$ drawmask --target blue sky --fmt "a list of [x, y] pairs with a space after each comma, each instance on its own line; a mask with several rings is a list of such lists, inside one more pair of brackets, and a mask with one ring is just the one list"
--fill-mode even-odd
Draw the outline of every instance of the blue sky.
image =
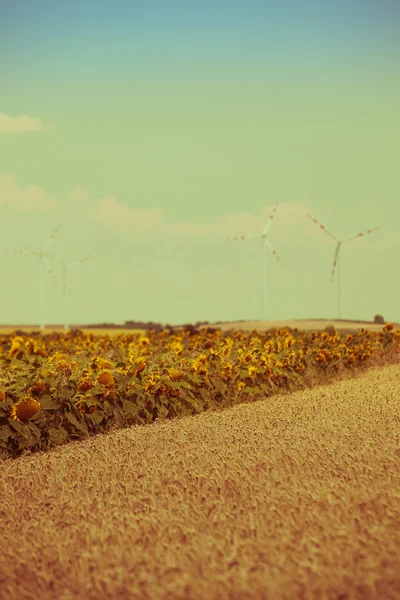
[[[8, 282], [0, 301], [2, 323], [36, 323], [38, 319], [38, 275], [28, 257], [8, 256], [9, 248], [38, 249], [59, 222], [63, 225], [51, 249], [57, 259], [71, 261], [90, 252], [92, 259], [69, 273], [69, 318], [75, 323], [136, 319], [176, 323], [201, 320], [260, 318], [261, 314], [262, 260], [260, 239], [230, 246], [225, 238], [260, 231], [276, 202], [280, 203], [269, 237], [286, 266], [282, 270], [271, 254], [268, 258], [268, 319], [336, 317], [336, 287], [329, 280], [335, 244], [305, 217], [308, 211], [339, 236], [345, 238], [380, 225], [380, 231], [342, 248], [342, 317], [371, 319], [378, 311], [388, 319], [400, 321], [400, 289], [395, 276], [399, 251], [400, 183], [397, 175], [400, 146], [400, 11], [397, 2], [360, 1], [202, 2], [89, 2], [17, 1], [0, 3], [0, 224], [3, 258], [3, 279]], [[57, 324], [63, 320], [61, 291], [48, 277], [45, 281], [46, 321]]]
[[95, 80], [109, 69], [119, 77], [149, 69], [155, 72], [165, 71], [165, 76], [184, 71], [186, 77], [194, 77], [193, 66], [224, 75], [220, 67], [225, 66], [230, 71], [259, 68], [263, 65], [278, 69], [342, 68], [357, 64], [361, 67], [375, 61], [395, 68], [399, 50], [398, 33], [400, 9], [394, 1], [326, 0], [264, 2], [260, 0], [168, 1], [101, 1], [76, 0], [66, 3], [40, 0], [2, 1], [1, 43], [6, 53], [5, 72], [11, 80], [20, 77], [21, 73], [42, 76], [51, 74], [58, 81], [84, 73]]

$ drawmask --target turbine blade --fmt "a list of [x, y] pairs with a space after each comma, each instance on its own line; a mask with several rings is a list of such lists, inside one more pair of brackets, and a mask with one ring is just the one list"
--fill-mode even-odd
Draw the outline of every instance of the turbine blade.
[[53, 256], [45, 252], [42, 252], [34, 251], [30, 253], [33, 254], [31, 255], [37, 256], [42, 258], [46, 256], [47, 257], [53, 260]]
[[[34, 251], [20, 250], [8, 250], [7, 252], [14, 255], [18, 255], [35, 256], [43, 257], [44, 256], [43, 252]], [[46, 254], [47, 257], [52, 258], [52, 256], [48, 254]]]
[[341, 242], [338, 242], [334, 255], [334, 259], [332, 267], [331, 278], [331, 283], [333, 282], [335, 271], [337, 265]]
[[380, 227], [376, 227], [376, 228], [365, 231], [367, 232], [356, 234], [358, 235], [354, 236], [353, 237], [346, 240], [343, 241], [345, 242], [349, 242], [354, 240], [365, 235], [367, 235], [371, 233], [380, 229]]
[[44, 263], [51, 278], [57, 283], [59, 283], [59, 279], [57, 277], [55, 273], [51, 268], [47, 260], [48, 255], [42, 254], [42, 258]]
[[255, 238], [262, 237], [262, 234], [258, 233], [256, 234], [250, 234], [246, 236], [238, 236], [231, 238], [226, 239], [229, 241], [241, 241]]
[[278, 256], [271, 243], [265, 237], [264, 242], [264, 250], [267, 246], [271, 251], [273, 255], [275, 255], [276, 258], [281, 265], [284, 266], [284, 265], [279, 256]]
[[58, 233], [61, 227], [61, 224], [59, 224], [55, 229], [45, 244], [42, 250], [42, 252], [46, 252], [46, 251], [49, 247]]
[[277, 208], [279, 204], [279, 201], [278, 201], [273, 209], [271, 214], [268, 218], [267, 222], [264, 228], [262, 233], [265, 235], [268, 231], [271, 225], [271, 223], [274, 218]]
[[89, 260], [90, 256], [89, 254], [88, 256], [86, 256], [66, 265], [64, 265], [68, 268], [78, 266], [88, 260]]
[[307, 214], [307, 215], [315, 224], [319, 226], [321, 230], [322, 230], [333, 239], [337, 242], [339, 241], [335, 236], [328, 231], [327, 231], [326, 227], [317, 221], [313, 216], [308, 213]]
[[6, 251], [10, 254], [17, 255], [30, 255], [34, 254], [30, 251], [22, 250], [8, 250]]

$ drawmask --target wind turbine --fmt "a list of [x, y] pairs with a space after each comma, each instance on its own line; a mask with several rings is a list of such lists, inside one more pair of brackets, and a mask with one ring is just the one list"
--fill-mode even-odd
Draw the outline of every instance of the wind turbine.
[[[62, 270], [61, 281], [62, 293], [63, 297], [64, 309], [64, 330], [68, 332], [68, 317], [67, 294], [66, 275], [69, 268], [73, 267], [78, 266], [83, 263], [90, 258], [90, 254], [76, 261], [69, 263], [65, 263], [61, 261], [55, 260], [51, 261], [60, 265]], [[59, 282], [58, 278], [56, 278], [50, 268], [48, 267], [49, 272], [55, 281]]]
[[263, 317], [265, 321], [267, 316], [266, 305], [267, 292], [266, 275], [266, 259], [267, 247], [271, 251], [281, 265], [284, 266], [283, 263], [272, 246], [270, 242], [267, 238], [267, 234], [271, 225], [271, 223], [275, 215], [279, 202], [275, 206], [271, 214], [268, 218], [266, 225], [261, 233], [254, 234], [250, 234], [246, 236], [242, 236], [238, 237], [230, 238], [226, 241], [241, 241], [249, 239], [257, 238], [261, 238], [263, 241], [263, 290], [262, 301]]
[[51, 260], [51, 255], [48, 254], [47, 251], [57, 234], [61, 226], [62, 225], [58, 225], [49, 238], [43, 247], [41, 251], [32, 251], [20, 250], [8, 251], [13, 254], [24, 255], [37, 256], [41, 261], [39, 278], [40, 294], [40, 313], [41, 317], [40, 322], [40, 328], [43, 333], [45, 327], [44, 308], [44, 275], [42, 266], [44, 265], [47, 269], [51, 277], [55, 279], [54, 273], [51, 270], [47, 261], [49, 257]]
[[336, 268], [337, 267], [338, 274], [337, 278], [338, 282], [338, 293], [337, 297], [338, 309], [338, 319], [340, 319], [341, 313], [341, 297], [340, 274], [340, 270], [339, 255], [340, 249], [342, 244], [352, 241], [361, 237], [369, 234], [380, 229], [380, 226], [373, 229], [370, 229], [363, 233], [360, 233], [352, 237], [345, 240], [340, 240], [336, 238], [333, 234], [327, 231], [325, 226], [320, 223], [311, 215], [307, 212], [307, 216], [317, 225], [329, 236], [336, 242], [336, 246], [332, 268], [331, 277], [331, 283], [333, 283], [334, 276]]

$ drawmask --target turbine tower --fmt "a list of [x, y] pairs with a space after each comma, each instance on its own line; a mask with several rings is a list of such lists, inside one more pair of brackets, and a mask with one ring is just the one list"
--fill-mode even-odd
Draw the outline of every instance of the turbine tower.
[[268, 218], [267, 222], [262, 232], [233, 238], [228, 238], [228, 241], [241, 241], [249, 239], [261, 238], [263, 241], [263, 283], [262, 306], [262, 315], [264, 320], [268, 319], [267, 318], [266, 302], [267, 296], [266, 267], [266, 259], [267, 249], [269, 249], [281, 265], [284, 266], [283, 263], [277, 254], [269, 240], [267, 238], [267, 234], [271, 225], [271, 223], [275, 215], [279, 202], [275, 206], [271, 214]]
[[54, 240], [61, 226], [62, 225], [58, 225], [49, 238], [43, 247], [41, 251], [33, 251], [19, 250], [9, 251], [13, 254], [36, 256], [41, 260], [39, 279], [40, 297], [40, 329], [43, 333], [45, 326], [45, 316], [44, 293], [44, 278], [43, 265], [46, 267], [51, 277], [55, 280], [55, 276], [49, 266], [47, 259], [52, 257], [46, 252]]
[[[61, 261], [56, 260], [52, 260], [52, 262], [60, 265], [62, 270], [61, 281], [62, 294], [63, 298], [64, 310], [64, 330], [67, 331], [69, 330], [68, 319], [68, 298], [66, 280], [66, 275], [69, 268], [73, 267], [78, 266], [83, 263], [91, 257], [89, 255], [71, 263], [65, 263]], [[53, 278], [58, 284], [60, 281], [48, 267], [49, 272]]]
[[340, 269], [339, 256], [341, 245], [348, 242], [353, 241], [363, 236], [371, 233], [380, 229], [380, 226], [373, 229], [370, 229], [363, 233], [360, 233], [352, 237], [345, 240], [340, 240], [326, 229], [326, 227], [320, 223], [311, 215], [307, 212], [307, 216], [317, 225], [329, 236], [336, 242], [336, 249], [335, 249], [331, 275], [331, 283], [333, 283], [334, 276], [336, 268], [338, 272], [337, 278], [338, 284], [337, 296], [338, 316], [339, 321], [341, 317], [341, 297], [340, 274]]

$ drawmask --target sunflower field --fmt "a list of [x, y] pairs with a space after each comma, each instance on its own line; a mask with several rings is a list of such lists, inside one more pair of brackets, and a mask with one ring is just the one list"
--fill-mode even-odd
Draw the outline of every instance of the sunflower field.
[[333, 328], [324, 332], [309, 332], [287, 329], [271, 329], [264, 332], [223, 331], [219, 329], [147, 331], [143, 334], [122, 334], [115, 336], [86, 334], [79, 330], [36, 336], [18, 332], [0, 336], [0, 451], [2, 458], [15, 458], [27, 452], [44, 451], [55, 446], [115, 429], [152, 423], [157, 419], [171, 419], [211, 410], [217, 410], [279, 394], [284, 394], [352, 376], [371, 367], [400, 362], [400, 332], [388, 322], [380, 332], [374, 333], [364, 329], [354, 334], [341, 334]]

